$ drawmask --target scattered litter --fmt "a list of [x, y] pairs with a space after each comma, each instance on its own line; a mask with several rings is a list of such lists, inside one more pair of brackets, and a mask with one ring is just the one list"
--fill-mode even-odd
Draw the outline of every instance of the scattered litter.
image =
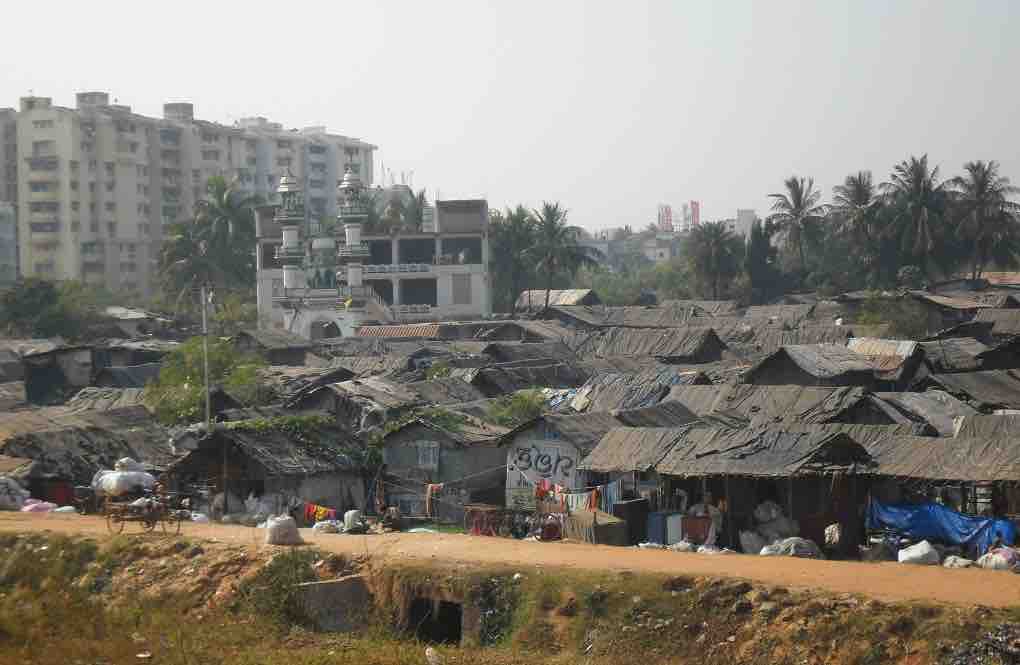
[[693, 552], [697, 550], [697, 546], [691, 543], [684, 540], [681, 540], [669, 546], [668, 549], [672, 551], [679, 552]]
[[665, 549], [664, 545], [660, 543], [650, 542], [643, 542], [638, 544], [638, 547], [644, 549]]
[[965, 568], [974, 566], [975, 561], [954, 555], [950, 555], [943, 561], [943, 567], [948, 568]]
[[1010, 570], [1015, 568], [1007, 554], [1002, 552], [1003, 547], [989, 552], [979, 558], [976, 563], [978, 567], [993, 570]]
[[55, 504], [30, 498], [30, 499], [25, 500], [23, 507], [21, 508], [21, 512], [49, 512], [59, 507]]
[[197, 523], [209, 523], [210, 521], [208, 516], [202, 513], [196, 512], [191, 512], [190, 517], [191, 521]]
[[773, 544], [763, 547], [760, 552], [760, 556], [789, 556], [803, 558], [809, 558], [824, 559], [825, 557], [816, 543], [807, 539], [796, 537], [790, 537], [781, 540]]
[[727, 548], [719, 548], [713, 545], [703, 545], [697, 548], [697, 553], [702, 554], [732, 554], [736, 553], [732, 550]]
[[[342, 523], [335, 520], [326, 520], [315, 523], [312, 529], [314, 533], [333, 534], [337, 534], [342, 532]], [[265, 523], [260, 523], [259, 528], [265, 528]]]
[[901, 563], [908, 563], [924, 565], [939, 565], [940, 561], [938, 553], [935, 549], [926, 539], [918, 543], [899, 550], [898, 555], [898, 561]]
[[77, 508], [73, 506], [62, 506], [52, 510], [53, 513], [68, 514], [77, 513]]
[[438, 533], [438, 531], [429, 528], [421, 527], [417, 527], [408, 530], [407, 533]]
[[958, 645], [943, 662], [947, 665], [973, 665], [997, 663], [1020, 663], [1020, 624], [1001, 624], [980, 639]]

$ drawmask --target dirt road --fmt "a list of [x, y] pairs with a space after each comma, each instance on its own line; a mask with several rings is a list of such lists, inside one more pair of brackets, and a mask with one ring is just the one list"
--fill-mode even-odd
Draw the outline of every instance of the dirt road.
[[[912, 601], [996, 607], [1020, 605], [1020, 574], [972, 569], [957, 570], [892, 563], [874, 564], [738, 555], [703, 555], [570, 543], [540, 543], [464, 535], [409, 533], [364, 536], [318, 535], [309, 530], [301, 530], [306, 541], [322, 549], [344, 554], [368, 554], [400, 560], [466, 564], [502, 564], [526, 569], [567, 567], [596, 570], [647, 572], [683, 575], [740, 578], [765, 584], [857, 594], [887, 601]], [[0, 531], [17, 532], [46, 531], [104, 536], [108, 535], [104, 520], [95, 517], [4, 512], [0, 514]], [[182, 533], [189, 537], [260, 548], [265, 532], [245, 527], [213, 524], [185, 524]], [[129, 523], [125, 533], [139, 533], [135, 525]]]

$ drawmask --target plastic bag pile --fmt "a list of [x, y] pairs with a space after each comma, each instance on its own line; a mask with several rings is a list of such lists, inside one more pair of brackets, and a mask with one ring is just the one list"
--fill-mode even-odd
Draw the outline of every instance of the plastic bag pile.
[[758, 505], [753, 513], [757, 525], [754, 530], [747, 530], [739, 532], [739, 538], [742, 550], [746, 553], [755, 553], [765, 556], [792, 556], [804, 558], [825, 558], [820, 548], [812, 541], [797, 537], [799, 533], [799, 524], [794, 520], [784, 515], [780, 506], [773, 501], [767, 500]]
[[156, 483], [155, 477], [144, 471], [141, 464], [130, 458], [122, 458], [116, 462], [114, 470], [100, 470], [94, 476], [91, 485], [96, 494], [102, 496], [118, 496], [142, 490], [152, 490]]

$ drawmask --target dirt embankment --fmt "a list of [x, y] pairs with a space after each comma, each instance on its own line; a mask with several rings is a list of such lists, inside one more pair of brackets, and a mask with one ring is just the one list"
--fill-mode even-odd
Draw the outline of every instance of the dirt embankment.
[[[890, 602], [925, 602], [960, 606], [1011, 607], [1020, 605], [1020, 575], [973, 569], [959, 570], [885, 563], [840, 562], [736, 555], [714, 556], [569, 543], [536, 543], [494, 538], [428, 533], [361, 536], [318, 535], [303, 529], [303, 538], [319, 549], [349, 556], [363, 556], [381, 560], [518, 567], [522, 570], [567, 568], [591, 571], [632, 571], [636, 573], [671, 574], [743, 579], [761, 584], [855, 595]], [[107, 535], [105, 523], [96, 517], [0, 513], [0, 531], [32, 532], [46, 530], [69, 534]], [[263, 534], [260, 530], [228, 525], [186, 524], [182, 535], [245, 547], [252, 557], [260, 550]]]
[[[450, 624], [419, 616], [421, 611], [453, 612], [453, 644], [437, 644], [446, 662], [477, 665], [664, 662], [705, 665], [747, 663], [878, 664], [957, 663], [952, 653], [1014, 616], [1011, 610], [915, 603], [889, 603], [845, 593], [836, 594], [694, 573], [552, 567], [519, 562], [511, 549], [500, 562], [484, 565], [431, 558], [443, 543], [473, 540], [409, 535], [395, 541], [429, 545], [414, 558], [381, 549], [339, 555], [317, 545], [360, 542], [359, 538], [323, 537], [307, 548], [254, 547], [247, 529], [201, 528], [230, 538], [180, 538], [155, 534], [110, 538], [95, 520], [31, 519], [32, 525], [91, 531], [89, 536], [41, 533], [0, 534], [0, 664], [58, 662], [86, 653], [105, 662], [133, 662], [136, 652], [150, 661], [174, 664], [259, 662], [269, 665], [321, 662], [393, 665], [423, 661], [421, 639], [449, 639]], [[341, 636], [311, 632], [291, 591], [300, 582], [349, 578], [352, 573], [365, 578], [372, 592], [358, 633]], [[541, 545], [540, 552], [603, 552], [602, 548]], [[17, 519], [3, 521], [10, 532]]]

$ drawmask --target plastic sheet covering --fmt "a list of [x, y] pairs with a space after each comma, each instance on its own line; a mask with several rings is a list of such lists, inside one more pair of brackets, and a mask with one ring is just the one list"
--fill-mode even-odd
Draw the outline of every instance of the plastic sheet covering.
[[1000, 534], [1003, 544], [1012, 545], [1016, 540], [1016, 527], [1010, 520], [980, 517], [963, 514], [936, 503], [912, 504], [884, 504], [873, 499], [868, 506], [867, 524], [869, 529], [891, 529], [913, 540], [925, 539], [974, 548], [980, 553], [984, 553]]

